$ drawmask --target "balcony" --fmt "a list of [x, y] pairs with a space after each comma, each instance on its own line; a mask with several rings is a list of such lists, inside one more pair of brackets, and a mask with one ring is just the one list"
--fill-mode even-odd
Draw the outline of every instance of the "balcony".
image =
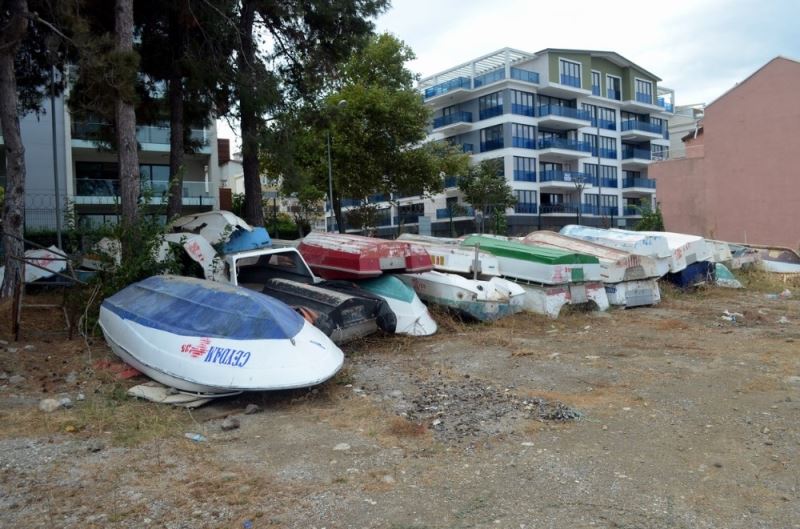
[[657, 105], [659, 106], [667, 112], [674, 113], [674, 108], [672, 103], [666, 102], [664, 98], [659, 97], [657, 100]]
[[617, 130], [617, 126], [616, 121], [612, 120], [592, 118], [591, 121], [592, 126], [597, 127], [608, 130]]
[[591, 187], [593, 177], [587, 173], [574, 171], [550, 170], [540, 171], [540, 188], [563, 188], [576, 189], [576, 184], [580, 185], [584, 188]]
[[[613, 159], [617, 159], [617, 151], [614, 149], [601, 148], [599, 151], [599, 156], [602, 158]], [[592, 145], [591, 154], [594, 156], [598, 156], [598, 149]]]
[[592, 95], [596, 96], [600, 96], [601, 90], [599, 85], [592, 85], [592, 90], [591, 88], [592, 94]]
[[513, 173], [513, 177], [514, 181], [519, 181], [536, 182], [536, 171], [531, 171], [519, 170], [515, 169]]
[[536, 142], [533, 138], [529, 138], [519, 137], [514, 136], [512, 139], [512, 146], [516, 148], [532, 149], [536, 149]]
[[473, 120], [471, 112], [462, 111], [435, 118], [433, 122], [433, 129], [443, 132], [457, 133], [461, 131], [469, 129]]
[[441, 83], [425, 89], [424, 94], [424, 99], [430, 99], [457, 90], [471, 90], [471, 82], [469, 78], [465, 77], [457, 77], [457, 78]]
[[529, 71], [513, 67], [510, 68], [511, 79], [512, 79], [534, 84], [539, 84], [539, 76], [538, 72]]
[[[110, 124], [98, 122], [73, 122], [71, 132], [72, 146], [76, 148], [83, 148], [96, 149], [100, 139], [113, 137], [113, 129]], [[169, 152], [170, 138], [170, 129], [169, 124], [163, 125], [144, 125], [136, 127], [136, 138], [143, 151]], [[190, 129], [188, 140], [197, 148], [197, 152], [210, 155], [208, 129]]]
[[418, 223], [419, 216], [423, 216], [423, 214], [418, 212], [414, 212], [412, 213], [401, 213], [393, 218], [394, 222], [393, 223], [394, 225], [407, 224], [411, 224]]
[[588, 142], [559, 138], [544, 138], [538, 140], [537, 146], [540, 151], [540, 157], [555, 161], [564, 161], [575, 160], [591, 156], [591, 146]]
[[636, 92], [635, 94], [635, 98], [637, 102], [645, 103], [648, 104], [652, 105], [653, 103], [653, 99], [652, 94], [644, 93], [640, 92]]
[[462, 149], [464, 153], [468, 153], [470, 154], [474, 152], [474, 145], [471, 143], [463, 143], [465, 144], [461, 144]]
[[500, 68], [487, 73], [474, 78], [473, 86], [476, 88], [483, 86], [505, 79], [505, 68]]
[[534, 203], [519, 203], [519, 202], [514, 205], [514, 212], [518, 214], [538, 214], [538, 205]]
[[573, 203], [563, 203], [561, 204], [541, 204], [539, 207], [539, 212], [544, 215], [551, 214], [562, 214], [577, 215], [578, 211], [578, 205]]
[[652, 94], [650, 94], [639, 92], [635, 92], [632, 98], [622, 102], [621, 107], [624, 110], [641, 113], [657, 111], [658, 107], [654, 101]]
[[390, 195], [386, 194], [373, 194], [368, 197], [367, 202], [370, 203], [374, 203], [385, 202], [389, 200], [390, 200]]
[[[462, 218], [466, 217], [470, 218], [474, 218], [475, 215], [473, 207], [460, 204], [457, 204], [458, 207], [452, 209], [452, 218]], [[445, 219], [449, 219], [451, 215], [451, 208], [438, 208], [436, 211], [436, 217], [438, 220]]]
[[492, 140], [488, 140], [480, 143], [480, 152], [485, 152], [504, 148], [504, 141], [501, 139], [496, 139]]
[[597, 186], [601, 188], [605, 188], [618, 189], [618, 179], [614, 178], [602, 177], [599, 182], [596, 176], [591, 176], [589, 182], [593, 185]]
[[622, 164], [624, 167], [635, 168], [640, 168], [648, 166], [651, 162], [651, 149], [634, 147], [627, 145], [623, 145], [622, 154]]
[[623, 206], [623, 216], [642, 216], [642, 206]]
[[479, 120], [483, 120], [498, 116], [503, 114], [503, 106], [501, 105], [485, 108], [479, 111]]
[[565, 130], [588, 126], [591, 122], [591, 114], [585, 110], [569, 107], [554, 105], [542, 105], [538, 107], [539, 126], [557, 130]]
[[639, 120], [627, 120], [622, 122], [621, 127], [621, 137], [626, 140], [641, 141], [648, 141], [654, 139], [663, 139], [663, 133], [662, 126]]
[[650, 195], [656, 188], [656, 181], [651, 179], [643, 178], [626, 178], [622, 180], [623, 193], [627, 195], [633, 194]]
[[[76, 188], [75, 203], [96, 205], [107, 204], [117, 204], [120, 200], [120, 192], [119, 181], [115, 179], [89, 179], [79, 178], [75, 180]], [[206, 192], [206, 182], [183, 181], [182, 186], [182, 205], [212, 206], [215, 202], [215, 197], [210, 186]], [[169, 187], [169, 181], [150, 180], [140, 182], [140, 188], [142, 195], [149, 197], [149, 204], [166, 204]]]
[[568, 86], [576, 87], [577, 88], [581, 88], [581, 77], [564, 74], [560, 74], [560, 84]]
[[512, 106], [512, 113], [518, 115], [522, 115], [531, 117], [535, 117], [535, 110], [533, 106], [524, 105], [513, 103]]
[[611, 89], [609, 88], [607, 91], [607, 98], [610, 99], [617, 100], [621, 100], [621, 92], [617, 90]]
[[581, 207], [582, 209], [582, 214], [587, 215], [594, 215], [613, 216], [617, 216], [617, 206], [599, 206], [595, 204], [583, 203]]

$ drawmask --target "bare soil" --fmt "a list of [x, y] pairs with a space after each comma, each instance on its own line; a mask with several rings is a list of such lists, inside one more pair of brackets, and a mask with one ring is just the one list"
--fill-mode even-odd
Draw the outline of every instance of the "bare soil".
[[[116, 379], [113, 356], [101, 340], [65, 339], [60, 312], [50, 309], [25, 309], [22, 340], [4, 345], [0, 362], [0, 527], [127, 528], [461, 528], [800, 528], [800, 290], [788, 299], [768, 299], [763, 291], [710, 289], [689, 293], [667, 290], [659, 307], [572, 314], [553, 320], [521, 314], [492, 325], [464, 324], [437, 314], [442, 331], [428, 338], [378, 336], [346, 346], [346, 368], [333, 380], [313, 390], [247, 394], [219, 401], [190, 412], [126, 398], [124, 389], [144, 379]], [[66, 397], [74, 406], [47, 414], [37, 409], [40, 399]], [[220, 428], [225, 417], [236, 417], [242, 426], [227, 432]], [[208, 440], [193, 443], [184, 433], [202, 433]], [[744, 315], [731, 322], [721, 318], [725, 310]], [[244, 415], [246, 405], [260, 405], [260, 413]]]

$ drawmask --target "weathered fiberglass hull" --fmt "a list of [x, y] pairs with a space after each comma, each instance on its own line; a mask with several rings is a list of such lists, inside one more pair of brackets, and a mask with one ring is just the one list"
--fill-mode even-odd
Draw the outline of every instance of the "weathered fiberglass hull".
[[384, 275], [377, 278], [360, 281], [357, 286], [371, 293], [384, 299], [394, 314], [397, 320], [395, 333], [416, 336], [423, 336], [435, 334], [438, 328], [435, 321], [431, 316], [427, 308], [411, 287], [405, 284], [395, 275]]
[[312, 386], [331, 378], [342, 366], [344, 354], [330, 339], [284, 304], [268, 296], [242, 288], [198, 279], [173, 276], [155, 276], [129, 286], [103, 301], [100, 312], [100, 326], [112, 350], [124, 361], [160, 383], [188, 392], [215, 394], [243, 391], [275, 390]]

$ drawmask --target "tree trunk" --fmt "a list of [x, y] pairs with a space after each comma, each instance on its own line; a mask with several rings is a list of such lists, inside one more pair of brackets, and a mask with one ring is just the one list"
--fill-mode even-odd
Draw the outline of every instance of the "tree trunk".
[[[134, 106], [132, 101], [125, 101], [122, 96], [117, 94], [115, 106], [116, 129], [118, 148], [119, 176], [122, 211], [122, 225], [126, 233], [130, 233], [138, 218], [138, 200], [140, 188], [140, 180], [136, 133], [136, 122]], [[115, 42], [116, 52], [122, 54], [133, 53], [133, 0], [116, 0], [115, 19], [115, 27], [116, 31]], [[132, 239], [128, 245], [123, 240], [123, 256], [133, 254]], [[117, 83], [135, 82], [135, 79], [117, 79]]]
[[171, 70], [169, 82], [170, 132], [170, 185], [166, 216], [171, 219], [181, 214], [182, 206], [182, 186], [184, 174], [184, 153], [185, 149], [184, 140], [184, 98], [182, 60], [185, 49], [185, 43], [183, 19], [186, 3], [185, 1], [181, 1], [179, 6], [173, 7], [170, 16], [170, 36]]
[[20, 43], [24, 37], [27, 30], [27, 18], [28, 9], [26, 0], [13, 0], [0, 4], [0, 8], [10, 13], [9, 22], [4, 28], [0, 40], [0, 124], [5, 145], [7, 170], [7, 182], [2, 216], [3, 242], [5, 250], [5, 272], [3, 282], [0, 288], [0, 297], [9, 297], [13, 295], [18, 285], [23, 281], [24, 267], [20, 260], [24, 255], [24, 245], [21, 239], [24, 234], [24, 195], [26, 171], [17, 106], [17, 90], [14, 59]]
[[246, 222], [254, 226], [264, 226], [264, 218], [259, 170], [260, 166], [258, 157], [260, 117], [254, 99], [256, 91], [255, 80], [255, 74], [253, 65], [256, 60], [255, 47], [253, 36], [253, 28], [255, 16], [255, 6], [253, 0], [242, 1], [240, 20], [241, 52], [238, 56], [239, 78], [238, 94], [239, 98], [241, 130], [242, 134], [242, 161], [245, 195], [244, 213]]
[[338, 228], [339, 233], [346, 233], [346, 226], [343, 218], [343, 214], [342, 209], [341, 200], [336, 191], [334, 189], [333, 200], [333, 211], [336, 224]]

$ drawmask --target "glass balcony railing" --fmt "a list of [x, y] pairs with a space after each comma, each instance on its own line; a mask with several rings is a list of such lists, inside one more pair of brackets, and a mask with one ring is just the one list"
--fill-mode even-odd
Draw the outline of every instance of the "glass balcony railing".
[[534, 149], [536, 148], [536, 141], [532, 138], [516, 137], [512, 137], [512, 146], [517, 148]]
[[560, 182], [571, 183], [580, 185], [583, 184], [585, 185], [591, 183], [592, 175], [583, 172], [573, 171], [551, 170], [546, 170], [544, 171], [540, 171], [540, 182]]
[[434, 119], [433, 124], [434, 129], [440, 128], [445, 126], [460, 122], [471, 123], [472, 121], [472, 112], [460, 111], [462, 112], [456, 112], [445, 116], [441, 116]]
[[615, 216], [617, 215], [617, 206], [599, 206], [595, 204], [583, 203], [582, 206], [582, 214], [592, 215]]
[[473, 84], [475, 88], [486, 85], [505, 79], [505, 68], [500, 68], [476, 77], [475, 76]]
[[581, 88], [581, 77], [564, 74], [560, 74], [560, 84], [574, 87]]
[[657, 104], [663, 108], [668, 112], [674, 112], [674, 108], [672, 103], [666, 102], [664, 98], [659, 97], [657, 100]]
[[595, 176], [591, 176], [589, 183], [596, 186], [603, 188], [610, 188], [614, 189], [618, 188], [618, 180], [615, 178], [604, 177], [599, 180]]
[[539, 204], [539, 210], [541, 214], [577, 214], [578, 210], [578, 205], [573, 203], [562, 203], [558, 204]]
[[502, 104], [497, 106], [481, 109], [479, 112], [479, 119], [483, 120], [498, 116], [503, 114], [503, 108]]
[[457, 89], [471, 89], [471, 84], [470, 79], [466, 77], [460, 77], [447, 81], [425, 89], [424, 94], [424, 98], [427, 99], [441, 95]]
[[[94, 179], [76, 178], [76, 195], [84, 197], [102, 197], [111, 198], [120, 196], [120, 191], [119, 180], [115, 179]], [[140, 183], [140, 189], [143, 194], [148, 194], [154, 197], [161, 197], [167, 194], [169, 190], [169, 182], [164, 180], [142, 180]], [[201, 197], [211, 197], [210, 190], [206, 192], [206, 186], [205, 182], [198, 182], [184, 181], [182, 184], [182, 198]]]
[[[463, 217], [475, 217], [474, 210], [471, 206], [467, 206], [459, 204], [454, 208], [452, 210], [452, 218]], [[436, 211], [436, 219], [446, 219], [450, 218], [451, 214], [451, 208], [438, 208]]]
[[538, 211], [538, 205], [534, 203], [519, 203], [519, 202], [514, 205], [514, 209], [515, 213], [522, 214], [536, 214]]
[[537, 145], [538, 149], [544, 149], [553, 148], [577, 151], [590, 153], [592, 149], [590, 144], [588, 142], [584, 142], [560, 138], [548, 138], [546, 139], [539, 139]]
[[471, 143], [466, 143], [462, 144], [462, 149], [464, 153], [473, 153], [474, 151], [474, 145]]
[[622, 153], [622, 159], [638, 159], [651, 160], [651, 152], [649, 149], [645, 149], [628, 147], [624, 147]]
[[[72, 125], [72, 139], [88, 141], [97, 141], [101, 138], [110, 138], [113, 133], [113, 129], [110, 124], [95, 122], [74, 122]], [[141, 144], [145, 143], [166, 145], [170, 145], [170, 128], [168, 125], [164, 126], [154, 125], [143, 125], [137, 127], [136, 132], [137, 141]], [[189, 136], [190, 141], [201, 146], [208, 146], [208, 131], [205, 129], [191, 129]]]
[[513, 102], [511, 110], [513, 114], [522, 115], [532, 117], [535, 115], [535, 110], [533, 106], [518, 104]]
[[607, 98], [609, 99], [620, 100], [621, 98], [621, 92], [617, 90], [612, 89], [608, 89], [607, 92]]
[[652, 104], [653, 101], [652, 94], [644, 93], [640, 92], [636, 92], [635, 94], [635, 98], [637, 102], [639, 102], [648, 104]]
[[592, 95], [599, 96], [601, 91], [600, 90], [600, 86], [598, 85], [592, 85]]
[[597, 127], [599, 124], [599, 127], [604, 129], [611, 130], [616, 130], [617, 128], [616, 121], [612, 120], [592, 118], [591, 123], [592, 121], [592, 126]]
[[405, 224], [410, 224], [417, 223], [420, 216], [424, 214], [416, 212], [411, 213], [401, 213], [398, 215], [394, 216], [394, 225]]
[[655, 145], [651, 152], [651, 159], [655, 161], [659, 161], [668, 159], [669, 155], [669, 151], [665, 148], [657, 150]]
[[576, 119], [587, 121], [591, 121], [591, 113], [586, 110], [563, 106], [555, 105], [542, 105], [538, 107], [538, 116], [542, 117], [552, 115]]
[[517, 170], [515, 169], [513, 173], [513, 177], [515, 181], [521, 181], [536, 182], [536, 171]]
[[504, 143], [502, 139], [498, 139], [494, 140], [488, 140], [480, 143], [480, 152], [485, 152], [504, 148]]
[[[604, 158], [615, 159], [617, 158], [617, 151], [614, 149], [600, 148], [599, 153], [600, 157]], [[590, 153], [594, 156], [598, 156], [598, 149], [593, 146]]]
[[512, 66], [510, 70], [511, 78], [513, 79], [535, 84], [539, 84], [539, 76], [538, 72], [529, 71], [513, 67]]
[[639, 120], [627, 120], [622, 122], [621, 130], [624, 131], [638, 130], [658, 134], [662, 134], [662, 126]]
[[633, 205], [634, 206], [623, 206], [623, 216], [642, 216], [642, 207]]
[[656, 181], [651, 179], [641, 178], [627, 178], [623, 180], [623, 188], [641, 188], [656, 189]]

